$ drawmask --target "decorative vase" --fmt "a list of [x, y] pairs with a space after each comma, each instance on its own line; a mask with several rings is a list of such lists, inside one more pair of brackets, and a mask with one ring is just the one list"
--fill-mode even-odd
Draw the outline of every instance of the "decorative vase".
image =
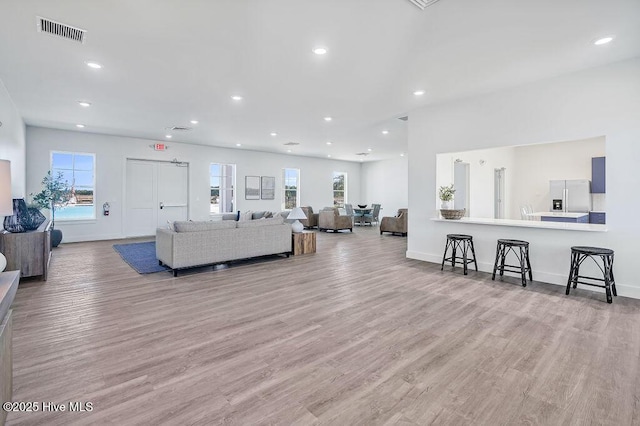
[[58, 246], [61, 242], [63, 238], [63, 236], [62, 231], [58, 229], [52, 229], [51, 232], [51, 246], [54, 247], [58, 247]]
[[446, 210], [452, 209], [451, 208], [451, 201], [449, 200], [441, 200], [441, 209]]

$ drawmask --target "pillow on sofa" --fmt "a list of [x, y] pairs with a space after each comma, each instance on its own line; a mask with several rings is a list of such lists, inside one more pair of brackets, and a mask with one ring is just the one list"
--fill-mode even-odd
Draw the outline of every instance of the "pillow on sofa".
[[257, 212], [253, 212], [252, 215], [251, 219], [254, 220], [259, 219], [264, 218], [267, 212], [265, 211], [255, 211]]
[[266, 218], [258, 220], [238, 222], [237, 227], [240, 228], [244, 228], [257, 227], [266, 226], [281, 225], [285, 222], [281, 216], [278, 216], [273, 218]]
[[173, 223], [176, 232], [198, 232], [215, 230], [222, 229], [231, 229], [236, 228], [236, 221], [194, 221], [177, 221]]
[[248, 221], [252, 220], [253, 211], [247, 211], [243, 213], [240, 213], [239, 216], [238, 221], [240, 222], [244, 221]]

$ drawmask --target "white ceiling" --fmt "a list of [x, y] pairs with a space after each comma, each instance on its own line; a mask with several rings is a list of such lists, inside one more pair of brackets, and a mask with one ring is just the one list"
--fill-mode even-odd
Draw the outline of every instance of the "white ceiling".
[[[176, 125], [189, 126], [191, 118], [201, 121], [191, 132], [175, 133], [172, 141], [241, 148], [286, 153], [286, 141], [300, 142], [292, 153], [357, 161], [356, 152], [373, 150], [367, 161], [394, 157], [407, 150], [407, 124], [397, 119], [419, 106], [494, 90], [640, 55], [640, 0], [441, 0], [423, 11], [406, 0], [138, 0], [132, 1], [40, 0], [3, 0], [0, 10], [0, 76], [27, 124], [75, 131], [77, 122], [87, 125], [82, 131], [140, 137], [165, 142], [166, 127]], [[36, 32], [36, 15], [88, 30], [85, 43], [81, 44]], [[594, 46], [592, 41], [612, 33], [616, 39], [608, 45]], [[315, 55], [311, 49], [322, 44], [330, 51], [324, 56]], [[97, 61], [105, 68], [92, 71], [84, 62]], [[80, 99], [93, 103], [89, 109], [77, 106]], [[411, 93], [419, 88], [427, 91], [421, 98]], [[245, 98], [238, 103], [229, 97], [240, 94]], [[334, 119], [329, 124], [322, 119], [329, 114]]]

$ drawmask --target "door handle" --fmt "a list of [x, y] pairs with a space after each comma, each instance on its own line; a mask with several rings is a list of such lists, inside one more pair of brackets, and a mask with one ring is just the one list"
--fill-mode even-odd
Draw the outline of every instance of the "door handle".
[[159, 204], [160, 209], [163, 209], [164, 208], [164, 204], [165, 203], [161, 202]]

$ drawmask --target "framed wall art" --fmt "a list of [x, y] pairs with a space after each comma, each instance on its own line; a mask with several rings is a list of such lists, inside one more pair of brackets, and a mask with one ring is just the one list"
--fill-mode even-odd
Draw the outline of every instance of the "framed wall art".
[[245, 200], [260, 200], [260, 176], [245, 176]]
[[275, 177], [269, 176], [261, 176], [261, 200], [275, 200]]

